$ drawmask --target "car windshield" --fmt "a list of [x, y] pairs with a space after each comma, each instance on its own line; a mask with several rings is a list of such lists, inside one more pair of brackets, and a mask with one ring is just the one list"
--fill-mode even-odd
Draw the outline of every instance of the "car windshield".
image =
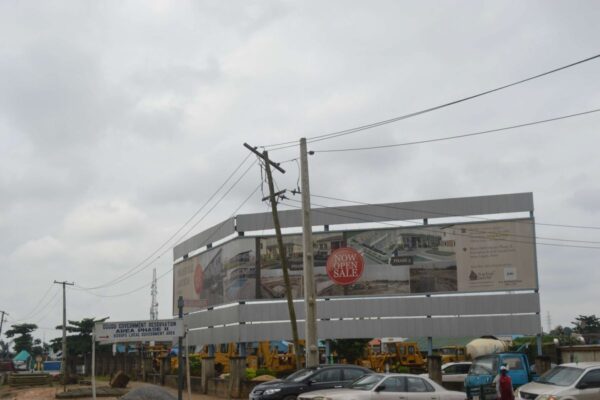
[[372, 389], [377, 383], [381, 381], [384, 376], [379, 374], [370, 374], [372, 375], [367, 375], [357, 380], [351, 384], [350, 389], [363, 390], [367, 391]]
[[497, 364], [497, 357], [484, 357], [475, 360], [472, 364], [469, 370], [469, 375], [477, 375], [496, 374]]
[[550, 370], [539, 378], [538, 383], [542, 383], [560, 386], [570, 386], [580, 377], [583, 372], [583, 370], [579, 368], [571, 367], [565, 367], [559, 366]]
[[283, 380], [287, 381], [300, 382], [315, 372], [315, 369], [311, 368], [307, 368], [309, 369], [302, 369], [295, 372], [290, 375]]

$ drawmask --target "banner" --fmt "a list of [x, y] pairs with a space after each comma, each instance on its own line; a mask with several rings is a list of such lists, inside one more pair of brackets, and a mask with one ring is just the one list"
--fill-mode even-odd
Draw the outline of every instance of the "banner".
[[[415, 294], [478, 292], [524, 289], [537, 289], [537, 271], [535, 263], [535, 242], [531, 219], [499, 221], [377, 229], [353, 231], [313, 233], [314, 272], [317, 295], [321, 297], [344, 296], [369, 296]], [[182, 294], [185, 302], [184, 312], [238, 300], [285, 298], [285, 288], [276, 237], [261, 238], [239, 238], [174, 265], [174, 315], [176, 311], [176, 299]], [[287, 235], [283, 238], [293, 298], [303, 298], [303, 248], [301, 235]], [[255, 254], [257, 245], [259, 249], [258, 259]]]

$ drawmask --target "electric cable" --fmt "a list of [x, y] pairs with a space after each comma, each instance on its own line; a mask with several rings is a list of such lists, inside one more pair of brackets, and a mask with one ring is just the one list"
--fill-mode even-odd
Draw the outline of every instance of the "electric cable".
[[[441, 217], [458, 217], [454, 215], [437, 211], [415, 209], [411, 208], [401, 207], [384, 204], [376, 204], [351, 200], [316, 194], [311, 193], [311, 197], [321, 198], [330, 200], [346, 202], [351, 204], [377, 207], [395, 209], [404, 211], [419, 212], [426, 212], [439, 215]], [[536, 221], [534, 225], [568, 228], [588, 229], [595, 230], [600, 230], [600, 227], [596, 226], [574, 225], [568, 225], [551, 223], [539, 222]], [[495, 219], [477, 216], [460, 216], [460, 217], [477, 220], [486, 221], [497, 221]]]
[[78, 285], [78, 287], [83, 289], [92, 290], [108, 287], [121, 282], [137, 274], [137, 272], [133, 273], [132, 272], [141, 267], [142, 267], [138, 272], [143, 270], [154, 263], [158, 259], [165, 254], [164, 252], [156, 258], [151, 261], [148, 265], [143, 266], [147, 262], [169, 243], [214, 199], [214, 198], [241, 168], [251, 155], [249, 153], [226, 179], [208, 199], [204, 203], [199, 209], [194, 212], [192, 216], [188, 218], [188, 220], [153, 252], [146, 258], [129, 270], [110, 281], [98, 286], [90, 287], [85, 287]]
[[54, 286], [54, 284], [50, 284], [50, 285], [43, 295], [33, 308], [27, 313], [26, 312], [25, 317], [16, 320], [16, 322], [23, 321], [27, 319], [29, 319], [30, 315], [32, 315], [42, 303], [42, 302], [50, 292], [51, 290]]
[[[600, 58], [600, 53], [575, 62], [523, 79], [504, 85], [455, 100], [435, 106], [396, 117], [343, 130], [314, 136], [306, 138], [308, 143], [331, 139], [337, 137], [351, 134], [407, 119], [434, 111], [461, 103], [515, 86], [585, 63], [596, 59]], [[276, 147], [275, 151], [285, 148], [299, 146], [295, 140], [267, 145], [258, 146], [264, 148], [272, 148]]]
[[[99, 297], [106, 298], [121, 297], [129, 295], [139, 291], [151, 285], [152, 281], [149, 282], [130, 291], [122, 293], [109, 295], [104, 295], [92, 292], [93, 291], [84, 291], [87, 293]], [[231, 217], [236, 215], [239, 210], [242, 206], [246, 204], [253, 195], [261, 188], [259, 184], [245, 199], [236, 209], [231, 215]], [[172, 267], [157, 277], [157, 281], [164, 277], [169, 273], [173, 271], [174, 265]], [[215, 233], [216, 235], [216, 229], [208, 239], [209, 241]], [[226, 220], [221, 223], [221, 224], [225, 224]]]
[[[600, 246], [588, 246], [572, 245], [553, 243], [547, 243], [532, 241], [522, 241], [498, 238], [492, 238], [482, 237], [485, 239], [489, 240], [532, 245], [539, 245], [557, 247], [562, 247], [586, 249], [595, 249], [600, 250]], [[328, 214], [338, 216], [348, 217], [348, 214], [358, 214], [373, 217], [381, 218], [383, 216], [355, 211], [347, 212], [343, 214], [331, 212], [332, 211], [319, 210], [320, 213]], [[389, 222], [379, 221], [375, 221], [358, 217], [351, 216], [349, 217], [361, 222], [366, 222], [385, 225], [398, 228], [407, 228], [407, 227]], [[419, 223], [408, 220], [402, 220], [403, 222], [412, 223], [416, 225], [421, 230], [434, 232], [438, 231]], [[454, 233], [455, 236], [474, 238], [483, 238], [480, 236], [469, 235]], [[289, 204], [283, 203], [284, 204], [291, 207], [301, 209], [301, 206], [297, 206]], [[326, 206], [318, 204], [314, 204], [320, 207], [326, 207]], [[291, 199], [291, 201], [300, 202], [299, 200]], [[495, 222], [502, 222], [504, 221], [498, 220]]]
[[503, 127], [469, 133], [443, 137], [430, 139], [383, 145], [336, 149], [313, 150], [311, 153], [320, 153], [343, 152], [382, 149], [386, 149], [404, 146], [408, 146], [422, 144], [437, 142], [460, 139], [493, 133], [504, 132], [519, 128], [526, 127], [577, 117], [599, 112], [600, 112], [600, 108], [592, 110], [541, 120]]

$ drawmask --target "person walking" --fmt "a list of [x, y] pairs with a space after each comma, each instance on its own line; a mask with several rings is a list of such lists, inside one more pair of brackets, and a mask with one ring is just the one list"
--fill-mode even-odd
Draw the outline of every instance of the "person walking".
[[510, 377], [507, 373], [509, 369], [503, 365], [500, 369], [500, 376], [497, 382], [497, 392], [498, 400], [514, 400], [514, 394], [512, 385], [512, 381]]

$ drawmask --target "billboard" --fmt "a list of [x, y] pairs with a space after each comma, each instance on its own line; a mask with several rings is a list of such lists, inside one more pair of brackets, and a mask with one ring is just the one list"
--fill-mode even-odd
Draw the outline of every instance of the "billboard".
[[[535, 244], [532, 219], [522, 219], [443, 225], [433, 225], [337, 232], [313, 233], [314, 271], [317, 295], [321, 297], [346, 296], [366, 296], [478, 292], [538, 288], [535, 258]], [[185, 303], [184, 312], [239, 300], [268, 299], [285, 298], [285, 288], [276, 238], [238, 238], [174, 265], [174, 315], [177, 296], [183, 295]], [[289, 265], [289, 274], [293, 297], [303, 297], [303, 258], [302, 235], [284, 235], [284, 246]]]

